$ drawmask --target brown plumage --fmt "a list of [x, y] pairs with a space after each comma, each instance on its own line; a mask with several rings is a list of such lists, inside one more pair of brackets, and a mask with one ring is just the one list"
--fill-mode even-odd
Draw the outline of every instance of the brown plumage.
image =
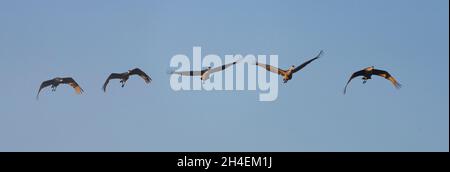
[[56, 87], [60, 84], [67, 84], [73, 87], [74, 88], [76, 93], [78, 94], [82, 94], [84, 91], [74, 79], [70, 77], [60, 78], [61, 77], [56, 77], [56, 78], [42, 82], [42, 83], [37, 94], [36, 98], [39, 99], [39, 94], [43, 88], [47, 87], [51, 85], [52, 91], [56, 91]]
[[136, 69], [128, 70], [127, 72], [121, 73], [113, 73], [109, 75], [103, 86], [104, 93], [105, 91], [106, 93], [106, 88], [109, 82], [109, 80], [114, 79], [120, 79], [120, 83], [122, 83], [122, 87], [124, 87], [125, 84], [131, 75], [137, 75], [144, 79], [145, 83], [149, 84], [152, 80], [147, 74], [140, 69], [138, 68], [134, 68]]
[[256, 65], [257, 65], [264, 68], [269, 71], [277, 74], [282, 76], [283, 78], [283, 83], [287, 83], [288, 81], [292, 79], [292, 75], [297, 72], [304, 68], [307, 65], [313, 61], [319, 58], [320, 58], [323, 53], [323, 51], [320, 51], [318, 55], [312, 59], [309, 60], [305, 62], [299, 66], [295, 68], [295, 66], [293, 65], [288, 69], [287, 70], [283, 70], [273, 66], [257, 62], [256, 61]]
[[364, 84], [370, 79], [372, 75], [377, 75], [384, 78], [388, 80], [393, 84], [395, 88], [399, 89], [402, 85], [392, 76], [386, 71], [382, 70], [376, 69], [372, 66], [356, 72], [352, 74], [352, 75], [348, 81], [344, 89], [344, 93], [345, 95], [346, 91], [348, 85], [354, 77], [355, 78], [360, 76], [364, 76], [363, 77], [362, 79]]

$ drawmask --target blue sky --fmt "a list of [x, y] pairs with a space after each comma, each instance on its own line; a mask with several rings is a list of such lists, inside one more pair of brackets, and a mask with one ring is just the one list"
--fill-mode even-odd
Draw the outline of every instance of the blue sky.
[[[330, 0], [280, 1], [238, 0], [220, 1], [155, 1], [59, 1], [55, 0], [27, 1], [4, 0], [0, 2], [0, 72], [4, 75], [0, 93], [0, 151], [449, 151], [449, 35], [448, 0], [352, 0], [336, 1]], [[285, 85], [280, 82], [278, 99], [273, 102], [258, 102], [258, 91], [171, 91], [168, 70], [171, 57], [177, 54], [185, 54], [191, 57], [193, 46], [201, 46], [204, 54], [216, 54], [222, 56], [229, 54], [279, 54], [279, 66], [283, 68], [302, 63], [323, 49], [326, 53], [324, 57], [309, 65]], [[363, 85], [360, 80], [353, 80], [346, 96], [342, 94], [343, 87], [352, 72], [371, 65], [391, 72], [403, 85], [403, 89], [397, 90], [386, 80], [377, 77]], [[122, 72], [135, 67], [141, 68], [153, 78], [153, 84], [145, 85], [139, 78], [131, 78], [124, 89], [118, 82], [111, 82], [106, 94], [101, 91], [101, 86], [110, 72]], [[87, 93], [77, 97], [69, 86], [60, 86], [56, 92], [44, 89], [38, 102], [35, 98], [40, 82], [57, 76], [73, 76]]]

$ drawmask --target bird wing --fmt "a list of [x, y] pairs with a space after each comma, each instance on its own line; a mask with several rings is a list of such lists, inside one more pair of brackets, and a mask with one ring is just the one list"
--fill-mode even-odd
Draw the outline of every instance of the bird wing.
[[207, 69], [205, 69], [201, 71], [171, 71], [170, 74], [176, 74], [184, 76], [199, 76], [203, 74], [203, 73], [207, 71]]
[[50, 79], [52, 80], [48, 80], [41, 83], [39, 90], [37, 94], [36, 98], [39, 99], [39, 94], [43, 88], [47, 87], [51, 85], [55, 82], [54, 79]]
[[74, 88], [76, 93], [78, 94], [82, 94], [84, 91], [74, 79], [70, 77], [66, 77], [68, 78], [62, 78], [62, 82], [60, 83], [67, 84], [68, 84]]
[[152, 80], [147, 74], [138, 68], [136, 68], [130, 71], [130, 75], [139, 75], [147, 84], [151, 82]]
[[365, 71], [364, 70], [359, 70], [361, 71], [358, 71], [352, 74], [352, 75], [345, 86], [344, 91], [344, 95], [346, 93], [346, 89], [348, 85], [352, 79], [359, 76], [363, 76], [365, 73]]
[[310, 60], [305, 62], [293, 70], [293, 73], [297, 72], [313, 61], [319, 58], [320, 58], [320, 57], [323, 53], [323, 51], [321, 50], [318, 55], [314, 58]]
[[393, 77], [386, 71], [382, 70], [374, 69], [373, 72], [373, 74], [380, 76], [390, 81], [391, 81], [391, 82], [394, 86], [394, 87], [398, 89], [401, 88], [401, 84], [397, 82], [397, 80]]
[[232, 63], [227, 64], [217, 67], [213, 68], [208, 72], [211, 73], [212, 73], [224, 70], [229, 67], [239, 62], [241, 60], [237, 60], [239, 61], [236, 61]]
[[121, 76], [123, 75], [116, 73], [111, 73], [107, 79], [106, 80], [104, 84], [103, 83], [103, 88], [104, 92], [106, 92], [106, 88], [109, 82], [109, 80], [114, 79], [121, 79]]
[[273, 66], [257, 62], [256, 61], [256, 65], [257, 65], [264, 68], [269, 71], [280, 75], [283, 75], [287, 72], [284, 70], [280, 69]]

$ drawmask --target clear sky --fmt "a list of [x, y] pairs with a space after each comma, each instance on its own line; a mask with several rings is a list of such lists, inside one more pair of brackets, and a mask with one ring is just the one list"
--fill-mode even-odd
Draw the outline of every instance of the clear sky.
[[[267, 0], [187, 1], [183, 0], [133, 1], [86, 0], [74, 1], [44, 0], [40, 1], [22, 0], [1, 0], [0, 5], [0, 71], [3, 75], [0, 93], [0, 151], [449, 151], [449, 0], [289, 0], [283, 1]], [[298, 73], [285, 85], [280, 82], [278, 99], [273, 102], [259, 102], [257, 91], [171, 91], [168, 72], [170, 59], [177, 54], [185, 54], [191, 57], [193, 46], [201, 46], [204, 54], [216, 54], [222, 56], [229, 54], [279, 54], [279, 66], [283, 68], [300, 64], [323, 49], [327, 54]], [[403, 84], [403, 88], [397, 91], [388, 81], [378, 77], [363, 85], [360, 79], [353, 80], [345, 97], [342, 92], [351, 73], [371, 65], [387, 70]], [[100, 88], [110, 72], [122, 72], [135, 67], [141, 68], [153, 78], [153, 84], [147, 85], [139, 78], [132, 77], [123, 89], [117, 81], [111, 81], [106, 95]], [[38, 102], [35, 98], [40, 82], [58, 76], [73, 76], [87, 93], [77, 97], [72, 88], [62, 85], [54, 92], [44, 89]]]

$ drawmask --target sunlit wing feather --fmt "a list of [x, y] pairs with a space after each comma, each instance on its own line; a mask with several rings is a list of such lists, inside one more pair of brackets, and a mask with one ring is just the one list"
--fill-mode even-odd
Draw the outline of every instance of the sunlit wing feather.
[[84, 91], [74, 79], [70, 77], [66, 77], [68, 78], [62, 78], [62, 82], [60, 83], [67, 84], [68, 84], [74, 88], [76, 93], [78, 94], [82, 94]]
[[269, 71], [280, 75], [285, 75], [286, 71], [283, 70], [270, 65], [265, 64], [257, 62], [256, 61], [256, 65], [257, 65], [264, 68]]
[[401, 84], [393, 77], [386, 71], [382, 70], [374, 69], [373, 72], [373, 74], [380, 76], [390, 81], [391, 81], [391, 82], [394, 86], [394, 87], [398, 89], [401, 88]]
[[151, 82], [152, 80], [147, 74], [138, 68], [134, 68], [136, 69], [131, 70], [130, 75], [137, 75], [141, 77], [147, 84]]

